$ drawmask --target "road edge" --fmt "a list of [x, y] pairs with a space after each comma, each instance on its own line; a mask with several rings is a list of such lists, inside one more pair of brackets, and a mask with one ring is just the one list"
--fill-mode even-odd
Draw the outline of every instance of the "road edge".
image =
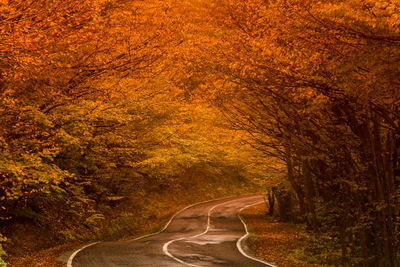
[[240, 253], [244, 256], [255, 261], [262, 263], [270, 267], [279, 267], [277, 266], [272, 264], [264, 261], [262, 260], [249, 255], [245, 252], [242, 246], [242, 242], [250, 236], [250, 234], [248, 230], [248, 228], [242, 216], [241, 217], [241, 213], [244, 209], [266, 202], [264, 201], [256, 203], [252, 204], [251, 204], [240, 209], [237, 216], [240, 220], [244, 226], [246, 233], [246, 234], [239, 239], [238, 240], [236, 243], [236, 245]]
[[69, 258], [68, 259], [66, 266], [68, 267], [72, 267], [72, 261], [73, 259], [77, 254], [78, 253], [82, 250], [86, 248], [96, 244], [100, 242], [94, 242], [92, 243], [91, 243], [82, 247], [79, 249], [73, 252]]

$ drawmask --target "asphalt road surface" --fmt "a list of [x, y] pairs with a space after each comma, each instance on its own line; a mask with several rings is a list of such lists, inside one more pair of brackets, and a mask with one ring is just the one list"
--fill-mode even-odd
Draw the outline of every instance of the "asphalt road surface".
[[251, 266], [273, 266], [250, 257], [244, 252], [239, 244], [238, 240], [247, 234], [244, 225], [237, 215], [242, 208], [263, 202], [263, 195], [248, 195], [211, 201], [194, 205], [183, 210], [173, 217], [165, 229], [160, 233], [129, 241], [96, 243], [76, 252], [70, 257], [68, 265], [74, 267], [105, 267], [150, 266], [157, 267], [166, 266], [171, 267], [180, 266], [238, 266], [242, 267]]

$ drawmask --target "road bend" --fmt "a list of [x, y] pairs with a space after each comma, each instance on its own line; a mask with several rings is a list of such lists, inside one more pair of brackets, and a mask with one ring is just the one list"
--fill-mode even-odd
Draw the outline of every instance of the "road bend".
[[76, 252], [69, 259], [69, 267], [105, 267], [150, 266], [157, 267], [166, 266], [170, 267], [179, 266], [238, 266], [243, 267], [274, 266], [250, 257], [241, 249], [238, 240], [246, 234], [246, 228], [238, 217], [239, 211], [245, 207], [263, 202], [263, 195], [247, 195], [216, 200], [197, 204], [189, 207], [176, 214], [163, 231], [156, 234], [129, 241], [109, 242], [103, 242], [94, 244]]

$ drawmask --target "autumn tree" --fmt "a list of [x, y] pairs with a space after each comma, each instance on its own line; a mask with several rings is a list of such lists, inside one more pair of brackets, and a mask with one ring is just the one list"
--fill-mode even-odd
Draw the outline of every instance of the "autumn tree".
[[254, 144], [268, 155], [280, 159], [287, 167], [287, 178], [299, 204], [301, 214], [308, 223], [330, 247], [342, 251], [340, 256], [330, 252], [324, 260], [333, 263], [340, 261], [343, 265], [380, 266], [397, 266], [399, 262], [398, 256], [399, 232], [398, 226], [399, 186], [398, 126], [399, 76], [398, 64], [399, 52], [399, 1], [342, 1], [335, 3], [327, 1], [213, 1], [212, 5], [215, 32], [211, 38], [212, 46], [204, 45], [204, 53], [211, 50], [205, 63], [195, 63], [214, 77], [219, 77], [220, 83], [214, 81], [208, 85], [215, 101], [238, 128], [246, 130], [253, 136]]
[[[45, 236], [51, 239], [48, 243], [64, 242], [75, 239], [114, 238], [149, 230], [144, 227], [151, 220], [162, 219], [179, 204], [246, 190], [252, 177], [261, 178], [262, 166], [247, 159], [254, 157], [252, 147], [242, 142], [242, 132], [227, 126], [221, 114], [202, 99], [191, 99], [192, 91], [203, 84], [201, 80], [203, 74], [188, 64], [193, 55], [190, 49], [193, 44], [189, 31], [195, 28], [199, 14], [195, 15], [188, 1], [51, 1], [0, 1], [0, 139], [0, 228], [10, 241], [5, 243], [7, 251], [18, 245], [18, 234], [33, 227], [46, 230]], [[0, 242], [5, 241], [0, 234]]]
[[[38, 220], [43, 224], [50, 224], [47, 218], [55, 215], [58, 204], [67, 204], [77, 209], [78, 217], [94, 211], [94, 202], [88, 194], [94, 184], [87, 176], [98, 177], [100, 168], [104, 172], [133, 157], [140, 158], [136, 144], [143, 119], [144, 110], [134, 110], [140, 107], [138, 103], [158, 92], [145, 89], [147, 80], [162, 69], [157, 63], [168, 51], [179, 43], [179, 36], [171, 35], [175, 28], [173, 19], [167, 19], [168, 3], [153, 2], [88, 1], [0, 1], [0, 7], [0, 126], [0, 182], [1, 216], [2, 224], [20, 216]], [[130, 140], [123, 151], [122, 138]], [[124, 125], [128, 130], [117, 132]], [[110, 153], [104, 151], [110, 147]]]

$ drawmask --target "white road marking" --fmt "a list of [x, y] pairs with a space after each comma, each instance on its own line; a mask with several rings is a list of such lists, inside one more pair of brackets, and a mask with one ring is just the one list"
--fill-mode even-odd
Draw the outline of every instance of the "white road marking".
[[[183, 237], [176, 239], [171, 240], [163, 245], [163, 252], [168, 256], [178, 262], [185, 265], [195, 267], [201, 267], [201, 266], [185, 262], [174, 256], [168, 251], [168, 246], [173, 243], [177, 241], [180, 241], [186, 239], [191, 239], [205, 235], [209, 230], [210, 232], [211, 218], [211, 214], [214, 209], [222, 205], [237, 201], [242, 199], [235, 199], [226, 202], [220, 203], [216, 205], [209, 209], [208, 213], [207, 226], [205, 231], [201, 233], [194, 236], [187, 237]], [[265, 202], [263, 201], [261, 202], [257, 202], [257, 203], [246, 206], [239, 211], [238, 216], [242, 223], [244, 224], [246, 232], [246, 235], [239, 239], [237, 243], [236, 243], [240, 253], [246, 257], [251, 259], [265, 264], [272, 267], [278, 267], [270, 264], [245, 254], [240, 245], [238, 245], [243, 238], [248, 236], [247, 226], [246, 225], [241, 218], [239, 214], [244, 208], [259, 204]]]
[[249, 234], [247, 226], [242, 217], [240, 214], [243, 210], [249, 207], [254, 206], [265, 202], [263, 201], [261, 202], [256, 203], [246, 206], [239, 210], [238, 217], [241, 221], [245, 228], [246, 234], [239, 239], [236, 243], [236, 245], [240, 253], [244, 256], [258, 262], [265, 264], [270, 267], [277, 267], [277, 266], [266, 262], [251, 256], [245, 253], [241, 246], [241, 244], [242, 240], [243, 240], [249, 236]]
[[89, 244], [79, 249], [72, 253], [72, 254], [69, 258], [67, 262], [67, 267], [72, 267], [72, 261], [73, 259], [76, 255], [78, 253], [82, 250], [86, 248], [96, 244], [100, 242], [95, 242], [90, 244]]
[[218, 204], [209, 209], [207, 216], [207, 225], [206, 230], [199, 234], [193, 236], [187, 237], [183, 237], [176, 239], [171, 240], [163, 245], [163, 252], [168, 256], [178, 262], [185, 265], [195, 267], [201, 267], [201, 266], [185, 262], [174, 256], [168, 251], [168, 246], [173, 243], [177, 241], [178, 241], [191, 238], [195, 238], [205, 234], [209, 231], [211, 220], [210, 216], [212, 211], [219, 206], [224, 204], [232, 202], [236, 200], [237, 202], [237, 199], [233, 200], [221, 203]]
[[[162, 230], [159, 231], [154, 233], [138, 237], [139, 238], [132, 239], [128, 241], [133, 241], [145, 238], [151, 236], [156, 235], [166, 230], [166, 229], [175, 217], [180, 213], [187, 209], [192, 207], [196, 205], [203, 204], [205, 203], [233, 197], [235, 196], [228, 196], [230, 197], [226, 197], [209, 200], [195, 203], [185, 207], [174, 214], [167, 223]], [[75, 256], [81, 251], [86, 248], [96, 244], [100, 242], [95, 242], [90, 244], [89, 244], [73, 252], [69, 258], [68, 259], [67, 263], [67, 267], [72, 267], [72, 262]]]

